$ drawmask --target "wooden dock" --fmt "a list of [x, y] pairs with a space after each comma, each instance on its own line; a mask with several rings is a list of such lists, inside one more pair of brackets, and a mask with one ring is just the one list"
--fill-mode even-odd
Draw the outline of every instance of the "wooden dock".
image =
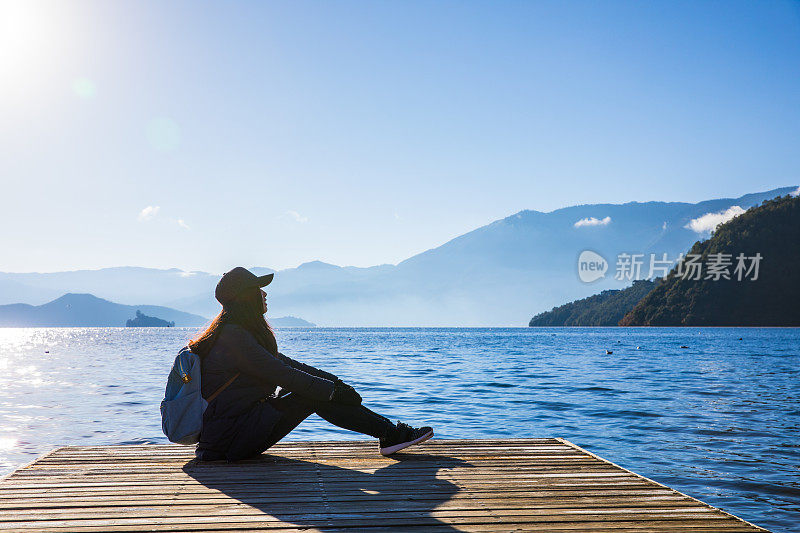
[[90, 446], [59, 448], [0, 481], [0, 531], [72, 532], [271, 530], [283, 533], [304, 531], [435, 532], [475, 531], [598, 532], [742, 532], [767, 531], [600, 458], [563, 439], [516, 439], [512, 440], [433, 440], [390, 457], [379, 456], [376, 441], [292, 442], [276, 445], [258, 459], [229, 464], [224, 462], [196, 463], [191, 447], [168, 445]]

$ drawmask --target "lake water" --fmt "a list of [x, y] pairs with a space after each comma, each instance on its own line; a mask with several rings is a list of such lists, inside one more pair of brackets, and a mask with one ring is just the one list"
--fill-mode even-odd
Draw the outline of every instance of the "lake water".
[[[521, 328], [499, 329], [447, 328], [385, 328], [327, 329], [278, 329], [278, 342], [283, 353], [336, 374], [359, 389], [368, 406], [384, 415], [418, 425], [433, 425], [439, 438], [563, 437], [611, 461], [775, 532], [800, 531], [800, 329], [718, 328]], [[177, 351], [196, 331], [182, 328], [36, 328], [32, 329], [0, 329], [0, 473], [5, 474], [55, 446], [70, 445], [168, 442], [161, 432], [159, 408], [167, 372]], [[339, 429], [313, 415], [290, 435], [290, 439], [360, 439], [365, 437]]]

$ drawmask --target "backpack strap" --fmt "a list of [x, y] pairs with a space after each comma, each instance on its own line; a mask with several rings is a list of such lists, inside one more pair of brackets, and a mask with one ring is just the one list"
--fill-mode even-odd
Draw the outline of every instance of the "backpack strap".
[[225, 383], [220, 387], [206, 400], [209, 404], [222, 392], [230, 385], [232, 384], [234, 380], [239, 377], [240, 373], [237, 373]]

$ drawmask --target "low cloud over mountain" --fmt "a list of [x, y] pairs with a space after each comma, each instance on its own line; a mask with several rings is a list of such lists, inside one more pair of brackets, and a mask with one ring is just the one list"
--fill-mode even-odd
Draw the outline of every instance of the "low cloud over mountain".
[[745, 209], [738, 205], [735, 205], [723, 211], [715, 213], [707, 213], [697, 218], [690, 220], [685, 227], [699, 234], [709, 234], [716, 229], [717, 226], [724, 223], [745, 212]]

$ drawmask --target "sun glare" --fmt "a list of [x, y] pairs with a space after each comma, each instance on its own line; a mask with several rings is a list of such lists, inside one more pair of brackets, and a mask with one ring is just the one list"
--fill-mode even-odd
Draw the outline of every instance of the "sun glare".
[[51, 13], [42, 2], [19, 0], [0, 0], [0, 57], [5, 68], [24, 70], [33, 67], [47, 55], [48, 47], [55, 30], [51, 17]]
[[[0, 104], [23, 113], [30, 105], [41, 104], [45, 95], [59, 92], [59, 85], [63, 84], [63, 91], [69, 91], [73, 78], [80, 73], [65, 72], [69, 51], [75, 44], [74, 37], [79, 34], [75, 12], [70, 11], [65, 2], [49, 2], [37, 0], [0, 0], [0, 69], [3, 79], [0, 88], [3, 97]], [[93, 91], [83, 82], [74, 91], [80, 97], [90, 97]]]

